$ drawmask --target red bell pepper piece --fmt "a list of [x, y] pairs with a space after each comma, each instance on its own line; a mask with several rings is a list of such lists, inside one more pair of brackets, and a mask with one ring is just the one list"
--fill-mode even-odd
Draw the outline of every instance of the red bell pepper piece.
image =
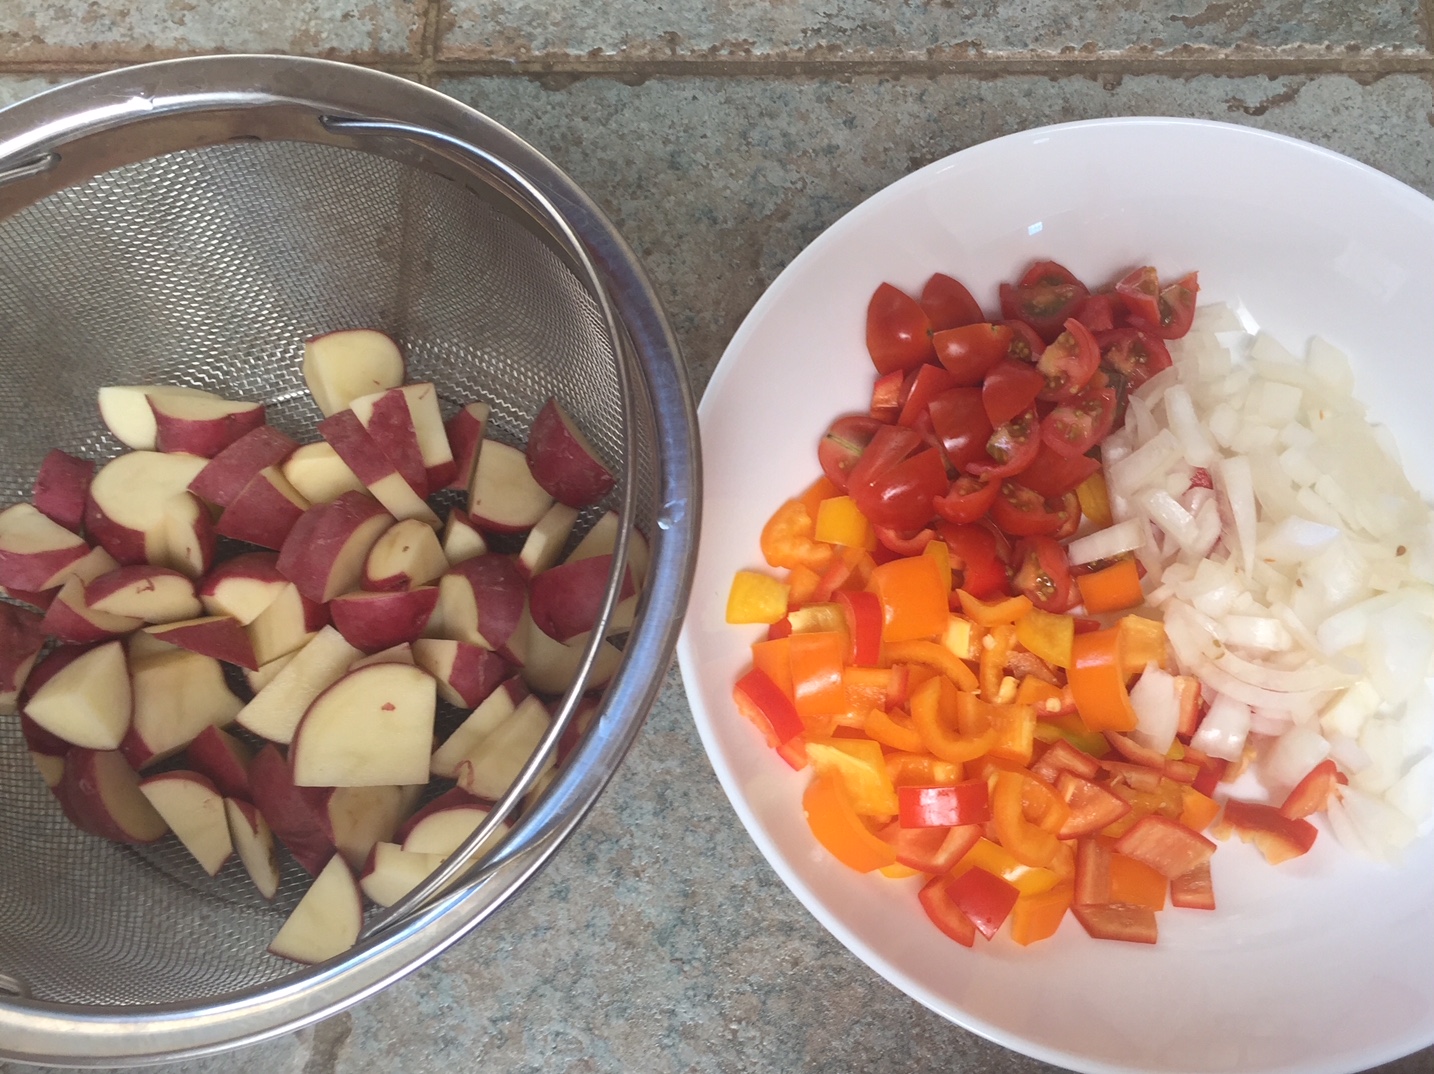
[[1215, 902], [1210, 865], [1208, 861], [1170, 880], [1170, 901], [1173, 906], [1196, 909], [1215, 910]]
[[1290, 792], [1279, 808], [1281, 815], [1293, 820], [1303, 818], [1327, 808], [1329, 800], [1341, 783], [1342, 777], [1334, 761], [1327, 758], [1315, 766]]
[[849, 663], [859, 667], [876, 667], [880, 661], [881, 646], [884, 621], [882, 604], [876, 594], [866, 591], [844, 591], [835, 594], [837, 602], [841, 607], [845, 616], [850, 642]]
[[904, 786], [897, 789], [900, 826], [907, 828], [930, 828], [982, 824], [991, 819], [989, 788], [985, 780], [967, 780], [952, 786]]
[[1064, 739], [1056, 739], [1031, 767], [1032, 773], [1059, 787], [1059, 777], [1062, 772], [1068, 772], [1085, 780], [1094, 780], [1101, 770], [1099, 760]]
[[1072, 903], [1071, 911], [1092, 938], [1151, 944], [1156, 942], [1158, 933], [1155, 912], [1148, 907], [1117, 903], [1097, 904], [1086, 904]]
[[1097, 784], [1067, 771], [1059, 773], [1056, 785], [1057, 791], [1069, 807], [1069, 814], [1057, 834], [1062, 839], [1093, 835], [1132, 811], [1129, 803]]
[[1170, 880], [1209, 860], [1217, 845], [1205, 836], [1169, 818], [1155, 814], [1149, 814], [1138, 821], [1116, 842], [1114, 849], [1118, 852], [1150, 866]]
[[1272, 865], [1305, 854], [1315, 842], [1318, 831], [1308, 820], [1288, 818], [1273, 806], [1230, 799], [1226, 802], [1224, 811], [1216, 827], [1217, 834], [1226, 834], [1232, 830], [1244, 841], [1254, 843]]
[[1076, 845], [1073, 904], [1092, 905], [1108, 903], [1110, 899], [1110, 874], [1111, 844], [1107, 839], [1093, 836], [1079, 839]]
[[805, 727], [791, 699], [760, 669], [752, 668], [734, 686], [734, 696], [739, 708], [751, 719], [757, 713], [775, 738], [774, 746], [783, 745], [804, 732]]
[[918, 898], [929, 919], [948, 937], [965, 946], [972, 947], [975, 940], [976, 926], [955, 901], [949, 892], [947, 877], [935, 877], [920, 890]]
[[958, 863], [982, 837], [982, 827], [977, 824], [958, 825], [947, 828], [906, 828], [898, 821], [890, 824], [876, 834], [892, 846], [898, 863], [931, 875], [943, 875]]
[[947, 880], [947, 893], [952, 901], [987, 939], [992, 938], [1010, 913], [1019, 895], [1019, 890], [1007, 881], [979, 867], [974, 867]]

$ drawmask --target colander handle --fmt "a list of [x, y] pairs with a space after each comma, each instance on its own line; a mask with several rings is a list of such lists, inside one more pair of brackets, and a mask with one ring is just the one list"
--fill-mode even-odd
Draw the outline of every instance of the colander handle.
[[[435, 871], [366, 925], [360, 938], [367, 939], [392, 928], [442, 897], [449, 899], [459, 892], [446, 890], [450, 883], [466, 872], [463, 890], [478, 886], [506, 861], [527, 851], [527, 842], [506, 840], [477, 862], [470, 862], [471, 855], [493, 834], [537, 781], [573, 718], [591, 673], [621, 591], [633, 523], [637, 477], [635, 451], [624, 452], [624, 477], [619, 530], [613, 552], [613, 563], [598, 618], [577, 668], [575, 678], [547, 731], [512, 784], [470, 836]], [[623, 441], [631, 444], [635, 420], [631, 398], [633, 388], [623, 339], [606, 287], [585, 246], [546, 194], [522, 173], [498, 157], [455, 136], [413, 124], [378, 119], [323, 116], [320, 121], [330, 133], [405, 138], [430, 143], [480, 164], [484, 170], [497, 173], [534, 215], [563, 238], [602, 311], [619, 378]]]

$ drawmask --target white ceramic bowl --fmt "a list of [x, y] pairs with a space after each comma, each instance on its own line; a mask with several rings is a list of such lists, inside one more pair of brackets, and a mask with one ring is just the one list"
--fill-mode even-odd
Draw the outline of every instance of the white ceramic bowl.
[[1203, 300], [1236, 303], [1293, 349], [1319, 334], [1353, 356], [1358, 394], [1396, 434], [1411, 478], [1425, 493], [1434, 488], [1434, 356], [1434, 202], [1384, 174], [1328, 151], [1280, 136], [1223, 124], [1167, 119], [1119, 119], [1056, 126], [1017, 134], [962, 151], [904, 178], [840, 219], [788, 267], [753, 309], [723, 357], [700, 406], [706, 489], [698, 572], [678, 654], [694, 715], [715, 770], [743, 823], [780, 876], [824, 926], [869, 966], [915, 999], [962, 1026], [1028, 1055], [1083, 1071], [1348, 1072], [1388, 1061], [1434, 1042], [1434, 839], [1422, 838], [1399, 868], [1370, 864], [1345, 854], [1326, 830], [1308, 856], [1275, 868], [1235, 840], [1214, 856], [1217, 912], [1166, 910], [1156, 947], [1092, 941], [1069, 916], [1054, 939], [1023, 949], [1004, 936], [969, 951], [947, 940], [923, 917], [912, 884], [852, 873], [827, 856], [808, 831], [799, 802], [808, 775], [789, 771], [731, 706], [730, 686], [745, 665], [757, 629], [726, 626], [723, 606], [734, 570], [761, 564], [757, 535], [773, 508], [819, 475], [814, 447], [831, 417], [867, 406], [873, 372], [862, 341], [866, 302], [882, 280], [915, 292], [934, 270], [962, 278], [989, 310], [995, 308], [996, 285], [1038, 258], [1055, 258], [1093, 284], [1135, 264], [1151, 263], [1168, 275], [1199, 269]]

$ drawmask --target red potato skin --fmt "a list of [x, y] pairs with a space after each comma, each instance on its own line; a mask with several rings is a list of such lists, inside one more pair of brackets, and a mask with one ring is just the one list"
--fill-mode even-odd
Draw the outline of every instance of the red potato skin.
[[[116, 632], [101, 626], [86, 615], [87, 606], [77, 606], [58, 596], [47, 609], [43, 618], [41, 628], [44, 633], [61, 641], [82, 645], [89, 643], [104, 641], [117, 636]], [[130, 623], [138, 625], [138, 621], [130, 619]]]
[[453, 787], [436, 798], [414, 813], [398, 828], [391, 841], [401, 845], [417, 825], [429, 816], [454, 808], [478, 807], [489, 811], [495, 803], [491, 800], [479, 798], [458, 787]]
[[237, 740], [219, 728], [211, 725], [203, 730], [186, 749], [186, 761], [195, 771], [209, 779], [223, 796], [248, 801], [252, 795], [247, 766], [251, 759], [246, 748]]
[[85, 588], [86, 604], [93, 606], [113, 594], [136, 584], [148, 583], [148, 589], [153, 591], [155, 578], [179, 578], [187, 585], [192, 587], [193, 583], [186, 575], [172, 569], [143, 564], [130, 564], [109, 572], [97, 578]]
[[306, 503], [295, 503], [274, 484], [274, 477], [282, 478], [274, 468], [267, 468], [254, 476], [235, 497], [218, 522], [215, 530], [219, 535], [242, 541], [275, 551], [280, 550], [293, 528], [308, 507]]
[[55, 589], [39, 592], [0, 585], [0, 595], [25, 604], [43, 613], [50, 605], [59, 591]]
[[328, 825], [328, 800], [333, 791], [328, 788], [301, 788], [294, 785], [288, 763], [275, 745], [269, 744], [259, 751], [251, 762], [248, 773], [253, 801], [273, 833], [310, 875], [317, 876], [334, 852], [333, 837]]
[[170, 402], [163, 397], [150, 396], [149, 400], [156, 424], [156, 450], [163, 452], [180, 451], [212, 459], [251, 431], [265, 424], [266, 416], [262, 403], [250, 409], [212, 418], [196, 419], [173, 413], [166, 409]]
[[204, 623], [183, 622], [152, 627], [149, 631], [154, 637], [192, 652], [255, 671], [259, 666], [248, 634], [236, 619], [221, 616]]
[[278, 570], [278, 556], [275, 550], [258, 552], [246, 552], [218, 564], [204, 576], [197, 588], [199, 597], [211, 596], [215, 593], [218, 583], [229, 577], [253, 578], [263, 581], [288, 582], [287, 578]]
[[480, 417], [479, 412], [485, 411], [484, 404], [474, 404], [470, 403], [451, 417], [445, 425], [456, 470], [447, 487], [457, 489], [467, 489], [471, 482], [477, 449], [484, 436], [487, 422], [485, 416]]
[[429, 490], [427, 474], [407, 399], [401, 389], [390, 389], [375, 400], [370, 418], [364, 429], [393, 466], [420, 497], [427, 497]]
[[270, 425], [261, 425], [245, 434], [214, 457], [189, 485], [189, 490], [205, 502], [227, 508], [254, 477], [267, 467], [279, 465], [299, 447], [299, 443]]
[[377, 516], [390, 517], [383, 507], [367, 494], [350, 491], [330, 503], [316, 505], [307, 510], [296, 523], [280, 551], [276, 566], [280, 574], [294, 583], [304, 597], [322, 603], [325, 599], [328, 574], [315, 569], [321, 563], [331, 563], [342, 547], [363, 524]]
[[454, 659], [446, 677], [440, 677], [440, 685], [445, 684], [461, 698], [462, 704], [470, 708], [476, 707], [511, 675], [512, 670], [508, 663], [496, 652], [466, 642], [458, 641], [453, 643], [455, 650]]
[[554, 498], [568, 506], [581, 507], [597, 502], [610, 492], [615, 482], [612, 473], [591, 452], [555, 399], [550, 398], [535, 418], [527, 438], [526, 457], [534, 480]]
[[26, 666], [39, 652], [45, 643], [46, 637], [42, 629], [43, 616], [35, 611], [8, 604], [0, 604], [0, 693], [17, 693], [24, 685], [28, 673], [22, 673]]
[[[597, 621], [613, 560], [611, 553], [561, 564], [535, 576], [530, 582], [530, 611], [535, 625], [550, 637], [565, 643], [577, 636], [593, 629]], [[635, 593], [630, 570], [625, 572], [618, 600], [626, 599]]]
[[80, 830], [121, 844], [140, 845], [155, 841], [163, 836], [163, 831], [154, 839], [144, 839], [124, 829], [105, 806], [102, 795], [100, 769], [102, 763], [102, 752], [73, 746], [65, 756], [65, 769], [60, 782], [54, 789], [54, 793], [68, 819]]
[[32, 696], [52, 678], [70, 664], [93, 648], [95, 644], [61, 644], [52, 650], [36, 664], [26, 682], [23, 692], [26, 698]]
[[76, 533], [81, 533], [90, 484], [96, 469], [94, 461], [73, 456], [55, 448], [41, 462], [33, 488], [32, 502], [37, 509], [60, 525]]
[[143, 532], [120, 525], [110, 520], [91, 496], [87, 499], [84, 526], [86, 533], [94, 543], [102, 547], [121, 565], [146, 563], [146, 538]]
[[63, 758], [72, 747], [69, 743], [45, 729], [22, 713], [19, 718], [22, 735], [29, 751], [47, 756]]
[[366, 486], [373, 486], [390, 474], [399, 472], [391, 459], [387, 456], [351, 410], [342, 410], [319, 422], [318, 431], [353, 472], [356, 478]]
[[27, 554], [14, 553], [0, 547], [0, 585], [39, 593], [54, 587], [52, 583], [55, 576], [81, 559], [90, 552], [90, 547], [76, 535], [76, 543], [68, 547]]
[[467, 580], [472, 589], [478, 613], [478, 632], [493, 649], [503, 653], [521, 620], [527, 593], [527, 585], [510, 557], [493, 552], [458, 563], [447, 572]]
[[376, 653], [405, 642], [411, 642], [419, 637], [436, 607], [439, 591], [436, 586], [425, 586], [409, 590], [394, 590], [345, 594], [335, 598], [328, 605], [333, 625], [350, 644], [368, 654]]

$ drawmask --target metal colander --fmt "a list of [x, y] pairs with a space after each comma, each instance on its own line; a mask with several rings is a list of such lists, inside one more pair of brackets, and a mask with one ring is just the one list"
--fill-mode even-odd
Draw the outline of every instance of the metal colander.
[[[540, 867], [592, 804], [624, 754], [656, 694], [672, 650], [694, 563], [698, 472], [695, 416], [677, 351], [657, 301], [630, 252], [597, 209], [567, 177], [506, 129], [446, 97], [389, 75], [321, 61], [240, 55], [144, 65], [73, 83], [0, 113], [0, 504], [28, 498], [38, 462], [53, 447], [102, 460], [121, 450], [97, 419], [96, 390], [107, 383], [181, 383], [267, 403], [270, 423], [312, 441], [319, 416], [299, 375], [303, 339], [333, 328], [379, 327], [401, 343], [412, 380], [433, 380], [448, 413], [477, 398], [491, 403], [494, 435], [518, 444], [543, 401], [556, 394], [620, 476], [608, 506], [646, 535], [652, 555], [637, 616], [590, 731], [537, 802], [522, 799], [578, 702], [576, 686], [563, 701], [552, 731], [472, 846], [508, 812], [516, 822], [502, 845], [466, 873], [455, 863], [391, 912], [369, 918], [363, 940], [348, 954], [320, 967], [301, 969], [265, 953], [265, 946], [307, 885], [307, 875], [286, 856], [279, 898], [266, 904], [236, 862], [211, 880], [172, 838], [138, 849], [107, 843], [70, 827], [33, 768], [14, 718], [0, 717], [0, 1057], [104, 1066], [210, 1051], [289, 1030], [352, 1003], [436, 954], [478, 923]], [[453, 711], [440, 718], [440, 734], [464, 715]]]

